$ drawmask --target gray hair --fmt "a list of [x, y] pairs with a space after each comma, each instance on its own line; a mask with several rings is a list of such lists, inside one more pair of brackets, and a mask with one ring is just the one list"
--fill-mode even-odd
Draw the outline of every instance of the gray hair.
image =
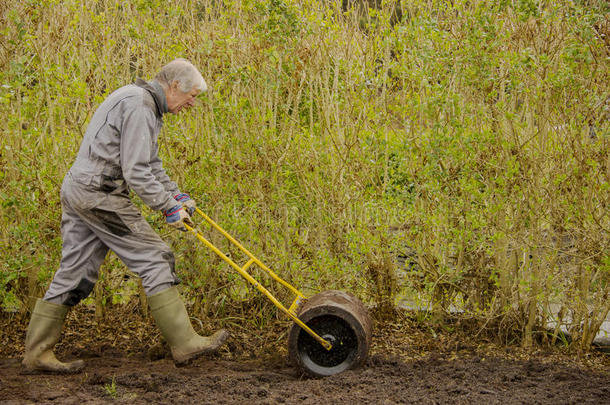
[[158, 73], [155, 77], [155, 80], [166, 86], [170, 86], [174, 82], [179, 82], [179, 88], [184, 94], [194, 89], [196, 89], [201, 92], [205, 92], [207, 89], [207, 85], [201, 74], [193, 64], [184, 58], [178, 58], [165, 65]]

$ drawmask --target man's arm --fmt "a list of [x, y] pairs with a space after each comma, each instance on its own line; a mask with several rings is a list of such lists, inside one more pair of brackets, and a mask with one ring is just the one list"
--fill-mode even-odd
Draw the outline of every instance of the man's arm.
[[178, 187], [176, 183], [170, 179], [163, 167], [162, 162], [158, 155], [159, 148], [158, 143], [154, 142], [153, 145], [153, 156], [150, 162], [151, 169], [153, 174], [157, 180], [159, 182], [164, 186], [165, 190], [172, 194], [174, 197], [181, 194]]
[[172, 195], [155, 176], [151, 164], [151, 151], [153, 144], [151, 135], [156, 121], [154, 114], [150, 109], [142, 106], [136, 106], [125, 111], [121, 127], [120, 160], [124, 178], [128, 184], [142, 200], [146, 205], [155, 210], [165, 211], [177, 205]]

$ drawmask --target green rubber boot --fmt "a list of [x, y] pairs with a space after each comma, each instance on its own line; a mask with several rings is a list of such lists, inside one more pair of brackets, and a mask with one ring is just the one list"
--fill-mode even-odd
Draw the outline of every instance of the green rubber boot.
[[196, 358], [205, 353], [209, 353], [215, 351], [227, 341], [229, 334], [225, 329], [221, 329], [209, 337], [202, 337], [195, 332], [191, 324], [184, 304], [180, 296], [176, 287], [171, 287], [161, 292], [148, 297], [148, 302], [151, 309], [151, 313], [168, 344], [169, 344], [174, 361], [179, 364], [185, 363]]
[[31, 317], [27, 332], [25, 344], [25, 353], [22, 363], [25, 368], [30, 371], [48, 371], [60, 373], [76, 373], [81, 371], [84, 367], [84, 363], [81, 359], [71, 362], [61, 362], [55, 356], [53, 349], [59, 340], [61, 331], [69, 306], [51, 303], [38, 299]]

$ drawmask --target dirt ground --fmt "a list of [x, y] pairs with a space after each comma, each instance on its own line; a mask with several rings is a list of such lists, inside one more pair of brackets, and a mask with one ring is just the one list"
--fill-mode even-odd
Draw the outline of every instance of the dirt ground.
[[234, 330], [231, 343], [218, 354], [199, 359], [187, 366], [177, 368], [171, 360], [166, 348], [158, 344], [158, 335], [150, 323], [137, 322], [137, 326], [111, 319], [102, 327], [94, 327], [93, 317], [81, 312], [68, 320], [62, 342], [56, 349], [61, 359], [84, 358], [87, 365], [84, 373], [75, 375], [25, 374], [20, 365], [25, 319], [2, 320], [3, 327], [0, 333], [0, 399], [1, 404], [93, 404], [113, 403], [158, 404], [176, 403], [219, 404], [323, 404], [327, 403], [376, 404], [410, 403], [433, 404], [610, 404], [610, 355], [592, 352], [576, 355], [553, 349], [538, 349], [533, 352], [514, 347], [498, 346], [450, 333], [419, 328], [408, 322], [375, 325], [371, 355], [365, 367], [322, 379], [307, 378], [286, 362], [284, 324], [270, 334]]
[[278, 362], [231, 361], [212, 359], [201, 359], [187, 367], [176, 368], [169, 359], [153, 361], [135, 357], [100, 357], [88, 359], [88, 367], [85, 373], [71, 376], [51, 375], [23, 375], [16, 359], [4, 359], [0, 364], [0, 402], [10, 404], [100, 404], [109, 402], [147, 404], [188, 403], [211, 404], [240, 404], [244, 403], [279, 404], [310, 404], [333, 403], [372, 404], [416, 403], [427, 404], [597, 404], [610, 403], [610, 377], [601, 373], [537, 360], [515, 361], [498, 358], [483, 358], [477, 355], [454, 359], [443, 355], [430, 355], [419, 360], [407, 361], [374, 355], [364, 368], [321, 379], [304, 378], [293, 368]]

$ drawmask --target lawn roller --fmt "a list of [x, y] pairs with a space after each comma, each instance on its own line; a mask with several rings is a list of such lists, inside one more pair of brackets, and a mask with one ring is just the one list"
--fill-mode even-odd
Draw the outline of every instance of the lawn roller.
[[[194, 223], [184, 225], [188, 230], [232, 267], [251, 284], [268, 298], [277, 307], [294, 321], [289, 331], [288, 349], [290, 360], [306, 374], [318, 377], [328, 376], [362, 366], [366, 361], [371, 343], [372, 332], [371, 321], [367, 311], [363, 304], [356, 297], [341, 291], [327, 290], [308, 298], [297, 289], [281, 278], [258, 259], [202, 211], [198, 208], [194, 211], [204, 218], [206, 222], [228, 239], [231, 243], [240, 249], [249, 259], [246, 263], [240, 266], [205, 238]], [[271, 277], [289, 290], [296, 297], [288, 309], [280, 302], [263, 286], [246, 271], [251, 265], [256, 265]]]

